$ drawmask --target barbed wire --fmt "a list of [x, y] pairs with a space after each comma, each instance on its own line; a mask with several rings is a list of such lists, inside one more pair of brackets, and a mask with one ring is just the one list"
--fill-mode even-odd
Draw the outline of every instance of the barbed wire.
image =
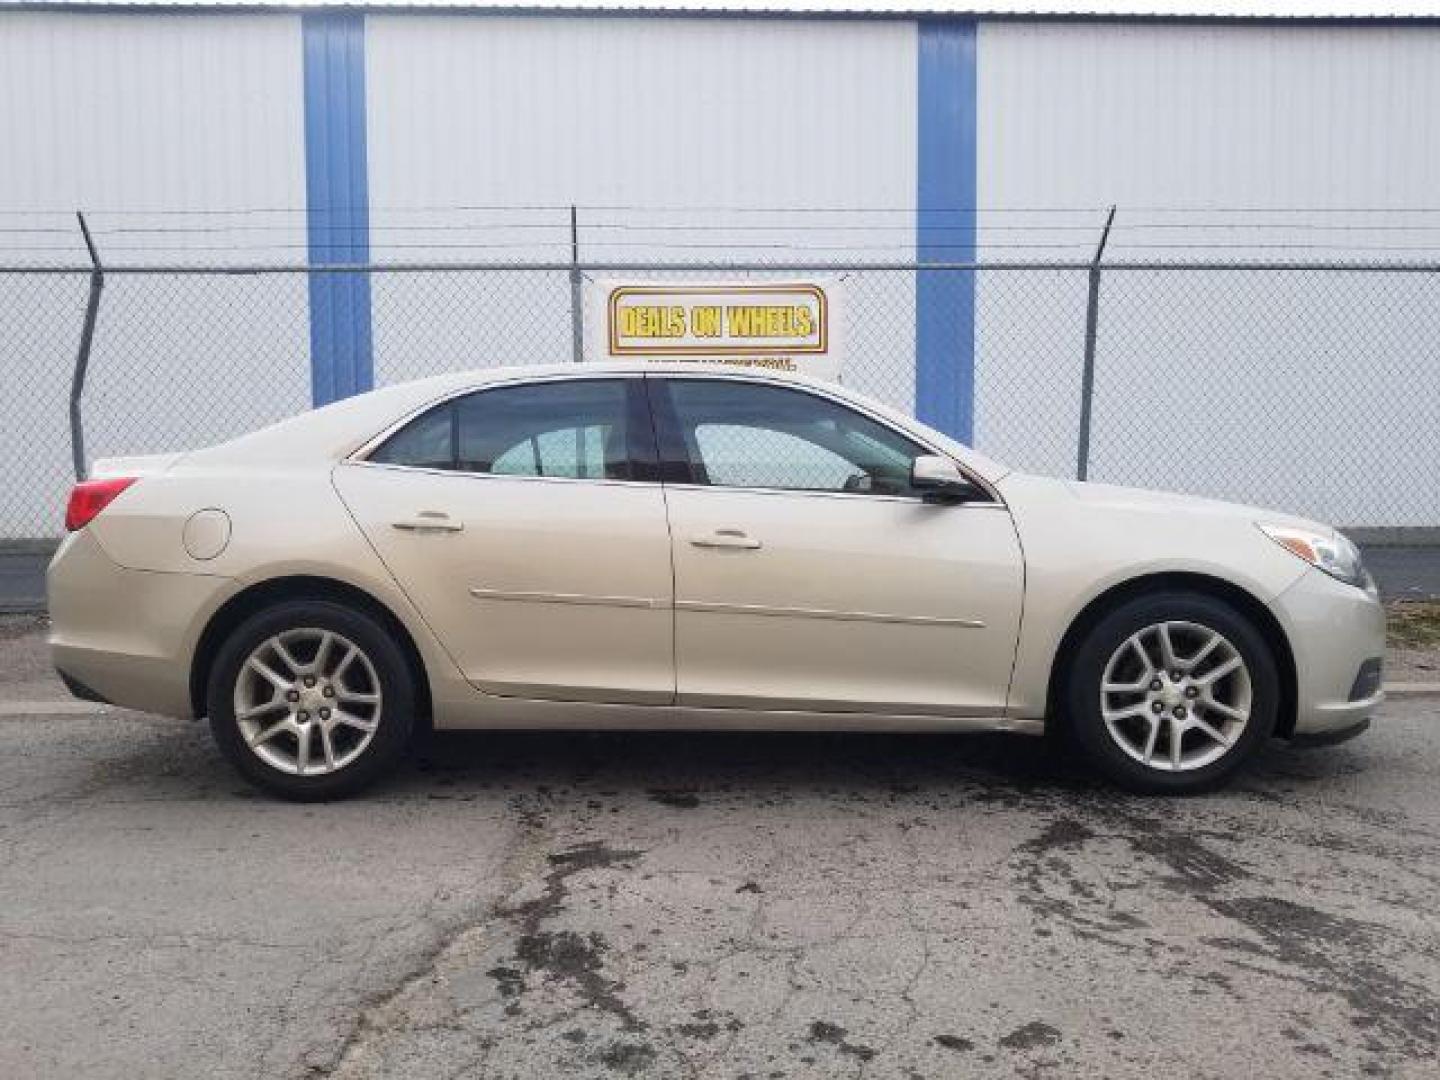
[[[976, 263], [988, 256], [1037, 252], [1059, 259], [1096, 250], [1108, 208], [1085, 206], [860, 207], [594, 204], [586, 206], [496, 203], [370, 208], [240, 207], [223, 208], [111, 209], [90, 213], [89, 227], [107, 263], [158, 256], [243, 259], [301, 251], [311, 263], [374, 262], [408, 253], [513, 254], [535, 260], [564, 261], [576, 244], [592, 261], [609, 253], [634, 252], [650, 259], [729, 257], [736, 261], [766, 257], [804, 259], [821, 252], [835, 262], [887, 252], [902, 261]], [[1255, 259], [1297, 252], [1364, 255], [1380, 262], [1440, 251], [1439, 207], [1138, 206], [1117, 209], [1106, 252], [1165, 252], [1178, 259], [1186, 252], [1242, 252]], [[72, 211], [0, 208], [0, 258], [54, 263], [55, 257], [87, 255]], [[403, 220], [420, 214], [447, 216], [447, 220]], [[713, 220], [716, 214], [733, 215], [735, 220]]]
[[[94, 235], [191, 235], [269, 232], [290, 234], [304, 230], [310, 233], [353, 234], [546, 230], [569, 232], [568, 222], [509, 222], [489, 224], [452, 223], [425, 225], [397, 225], [373, 223], [363, 224], [277, 225], [184, 226], [172, 225], [94, 227]], [[638, 224], [630, 222], [586, 221], [581, 228], [585, 232], [619, 232], [820, 233], [843, 232], [915, 234], [917, 225], [853, 224]], [[1367, 224], [1195, 222], [1176, 223], [1123, 221], [1113, 224], [1112, 233], [1144, 231], [1187, 231], [1206, 232], [1229, 231], [1344, 232], [1440, 232], [1440, 225], [1383, 225]], [[975, 234], [989, 232], [1096, 233], [1097, 225], [975, 223], [962, 225], [925, 225], [925, 232]], [[55, 227], [27, 228], [0, 226], [0, 233], [74, 235], [75, 230]]]

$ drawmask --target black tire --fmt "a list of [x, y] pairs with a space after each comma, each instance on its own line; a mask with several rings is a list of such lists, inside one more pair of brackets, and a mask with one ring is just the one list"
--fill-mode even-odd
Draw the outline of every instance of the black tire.
[[[1202, 593], [1169, 590], [1143, 594], [1122, 602], [1099, 618], [1079, 643], [1069, 662], [1063, 697], [1065, 732], [1095, 768], [1119, 785], [1134, 792], [1179, 794], [1211, 791], [1223, 785], [1250, 761], [1275, 730], [1280, 699], [1278, 670], [1271, 647], [1251, 621], [1225, 601]], [[1250, 715], [1230, 746], [1215, 760], [1190, 770], [1168, 772], [1145, 764], [1123, 750], [1108, 728], [1101, 709], [1101, 684], [1109, 659], [1134, 634], [1166, 621], [1194, 623], [1220, 633], [1240, 655], [1250, 676]]]
[[[415, 721], [415, 687], [409, 664], [385, 627], [370, 615], [326, 599], [283, 601], [248, 618], [232, 632], [219, 651], [210, 674], [207, 699], [211, 730], [220, 749], [235, 768], [255, 786], [286, 799], [306, 802], [339, 799], [359, 791], [395, 767], [408, 747]], [[380, 696], [373, 736], [353, 760], [332, 771], [305, 776], [287, 772], [261, 758], [247, 743], [235, 714], [235, 694], [242, 667], [255, 649], [278, 634], [309, 628], [336, 633], [360, 648], [373, 669]]]

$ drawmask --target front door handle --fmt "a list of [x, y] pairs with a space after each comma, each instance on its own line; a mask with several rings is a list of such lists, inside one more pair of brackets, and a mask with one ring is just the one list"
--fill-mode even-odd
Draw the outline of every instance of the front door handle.
[[414, 532], [459, 532], [464, 530], [463, 523], [450, 520], [447, 514], [435, 511], [422, 511], [413, 518], [391, 522], [392, 527], [398, 530]]
[[690, 543], [695, 547], [742, 549], [753, 550], [762, 548], [762, 541], [748, 536], [740, 529], [719, 529], [712, 533], [695, 536], [690, 539]]

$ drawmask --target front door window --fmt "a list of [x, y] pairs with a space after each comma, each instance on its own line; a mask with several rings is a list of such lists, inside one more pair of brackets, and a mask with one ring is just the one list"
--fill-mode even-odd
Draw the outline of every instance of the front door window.
[[800, 390], [734, 381], [669, 379], [657, 381], [671, 423], [662, 426], [672, 444], [672, 454], [688, 463], [691, 482], [721, 487], [919, 497], [908, 481], [914, 457], [928, 452], [912, 440], [836, 402]]

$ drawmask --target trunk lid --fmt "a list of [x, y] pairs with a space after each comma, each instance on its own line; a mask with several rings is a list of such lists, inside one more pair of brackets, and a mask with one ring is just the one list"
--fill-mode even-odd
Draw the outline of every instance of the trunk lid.
[[142, 477], [160, 474], [169, 470], [183, 455], [179, 453], [122, 456], [97, 459], [90, 468], [88, 478], [93, 479], [112, 477]]

